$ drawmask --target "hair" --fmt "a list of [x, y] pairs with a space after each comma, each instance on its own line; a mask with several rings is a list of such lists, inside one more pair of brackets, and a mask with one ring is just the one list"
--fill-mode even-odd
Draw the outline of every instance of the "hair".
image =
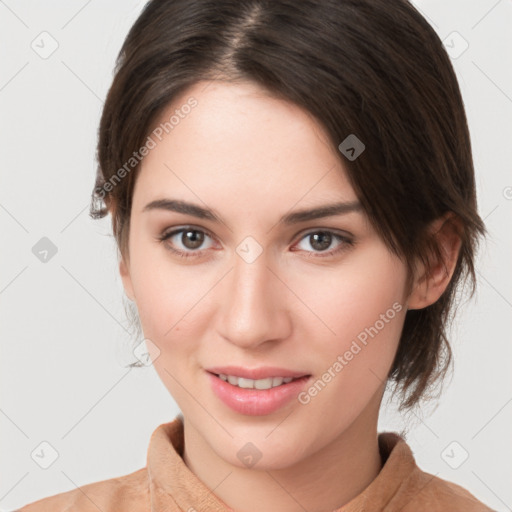
[[[125, 39], [117, 59], [113, 80], [104, 105], [99, 128], [97, 150], [98, 168], [89, 215], [98, 219], [110, 213], [119, 254], [128, 259], [129, 222], [135, 182], [140, 166], [132, 157], [143, 146], [163, 110], [190, 87], [201, 80], [248, 81], [261, 86], [273, 96], [298, 105], [322, 125], [342, 161], [350, 182], [374, 228], [390, 250], [407, 263], [409, 286], [416, 258], [430, 267], [442, 255], [434, 234], [428, 230], [429, 223], [450, 211], [462, 245], [450, 283], [437, 301], [424, 309], [407, 311], [397, 353], [387, 378], [401, 391], [400, 411], [411, 409], [444, 379], [453, 357], [446, 331], [453, 316], [456, 291], [470, 280], [472, 297], [476, 285], [474, 260], [480, 236], [487, 232], [477, 210], [474, 170], [469, 132], [462, 97], [450, 59], [435, 31], [409, 2], [400, 0], [152, 0], [147, 3]], [[365, 150], [352, 161], [336, 149], [352, 133], [365, 144]]]

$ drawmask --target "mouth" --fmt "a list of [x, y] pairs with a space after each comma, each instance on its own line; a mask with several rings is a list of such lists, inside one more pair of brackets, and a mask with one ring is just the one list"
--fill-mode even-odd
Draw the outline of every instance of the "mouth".
[[225, 382], [226, 382], [233, 386], [244, 389], [266, 390], [282, 386], [294, 381], [309, 378], [311, 375], [304, 375], [296, 377], [290, 377], [276, 376], [259, 379], [254, 379], [225, 374], [223, 373], [217, 373], [209, 372]]
[[300, 372], [296, 372], [280, 368], [273, 368], [267, 367], [256, 369], [251, 369], [239, 367], [219, 367], [206, 369], [206, 374], [209, 378], [212, 392], [228, 407], [239, 414], [253, 416], [262, 416], [270, 414], [293, 402], [307, 385], [313, 375]]

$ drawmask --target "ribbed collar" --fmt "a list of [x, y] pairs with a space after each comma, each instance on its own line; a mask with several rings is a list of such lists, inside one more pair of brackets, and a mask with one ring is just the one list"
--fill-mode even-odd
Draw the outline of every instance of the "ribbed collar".
[[[231, 512], [232, 510], [223, 502], [187, 467], [182, 458], [184, 451], [184, 431], [181, 414], [171, 422], [162, 424], [156, 428], [151, 437], [147, 455], [147, 464], [152, 512], [176, 512], [192, 510], [207, 510], [213, 512]], [[418, 469], [411, 450], [403, 438], [395, 432], [384, 432], [377, 435], [383, 466], [376, 478], [358, 495], [342, 507], [333, 512], [375, 512], [383, 510], [407, 479]]]

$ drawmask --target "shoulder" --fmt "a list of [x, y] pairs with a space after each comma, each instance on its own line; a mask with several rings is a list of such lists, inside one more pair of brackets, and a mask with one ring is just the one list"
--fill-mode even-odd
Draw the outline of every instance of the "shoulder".
[[149, 491], [147, 473], [147, 468], [143, 468], [129, 474], [114, 478], [88, 484], [69, 491], [44, 498], [26, 505], [13, 512], [95, 512], [99, 510], [106, 512], [125, 510], [136, 512], [149, 509]]
[[416, 467], [411, 476], [410, 486], [408, 490], [411, 494], [407, 505], [404, 507], [403, 512], [417, 512], [421, 510], [432, 512], [443, 512], [447, 510], [455, 511], [474, 512], [496, 512], [480, 501], [466, 489], [455, 483], [425, 472]]
[[366, 500], [375, 501], [377, 496], [384, 495], [387, 512], [444, 512], [448, 510], [455, 512], [495, 512], [480, 501], [466, 489], [455, 483], [422, 470], [417, 464], [412, 451], [405, 438], [400, 434], [392, 432], [380, 433], [379, 440], [379, 445], [382, 457], [385, 462], [380, 474], [377, 478], [375, 487]]

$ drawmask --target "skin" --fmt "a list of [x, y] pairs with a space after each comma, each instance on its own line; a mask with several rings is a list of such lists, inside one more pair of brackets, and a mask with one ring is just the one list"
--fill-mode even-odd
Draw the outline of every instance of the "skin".
[[[434, 264], [429, 277], [418, 262], [412, 293], [406, 295], [406, 264], [389, 251], [361, 210], [287, 226], [277, 224], [283, 214], [338, 201], [357, 201], [336, 148], [329, 144], [321, 125], [299, 107], [268, 95], [263, 89], [248, 83], [205, 82], [194, 85], [161, 114], [164, 121], [192, 95], [199, 103], [144, 159], [135, 186], [130, 224], [129, 250], [119, 264], [126, 295], [136, 303], [145, 336], [161, 350], [153, 365], [184, 415], [185, 463], [227, 505], [240, 512], [267, 510], [321, 512], [341, 507], [365, 489], [382, 469], [377, 438], [378, 414], [387, 375], [396, 352], [406, 310], [422, 308], [436, 301], [449, 283], [461, 243], [444, 218], [432, 223], [447, 259]], [[295, 399], [277, 411], [263, 416], [247, 416], [229, 409], [212, 391], [204, 368], [229, 364], [247, 367], [278, 366], [311, 374], [316, 381], [351, 345], [356, 336], [377, 321], [396, 302], [402, 309], [307, 405]], [[176, 212], [160, 210], [142, 211], [149, 202], [165, 198], [180, 199], [212, 209], [225, 221], [219, 223]], [[337, 254], [326, 257], [310, 235], [320, 230], [348, 236], [353, 246], [334, 237], [326, 251], [342, 248]], [[164, 243], [157, 238], [165, 232], [190, 226], [205, 233], [204, 243], [195, 249], [180, 232]], [[236, 253], [237, 246], [249, 235], [255, 239], [264, 252], [250, 264]], [[236, 453], [249, 441], [263, 454], [258, 463], [250, 469], [239, 460]], [[173, 254], [168, 247], [202, 255], [185, 259]]]

